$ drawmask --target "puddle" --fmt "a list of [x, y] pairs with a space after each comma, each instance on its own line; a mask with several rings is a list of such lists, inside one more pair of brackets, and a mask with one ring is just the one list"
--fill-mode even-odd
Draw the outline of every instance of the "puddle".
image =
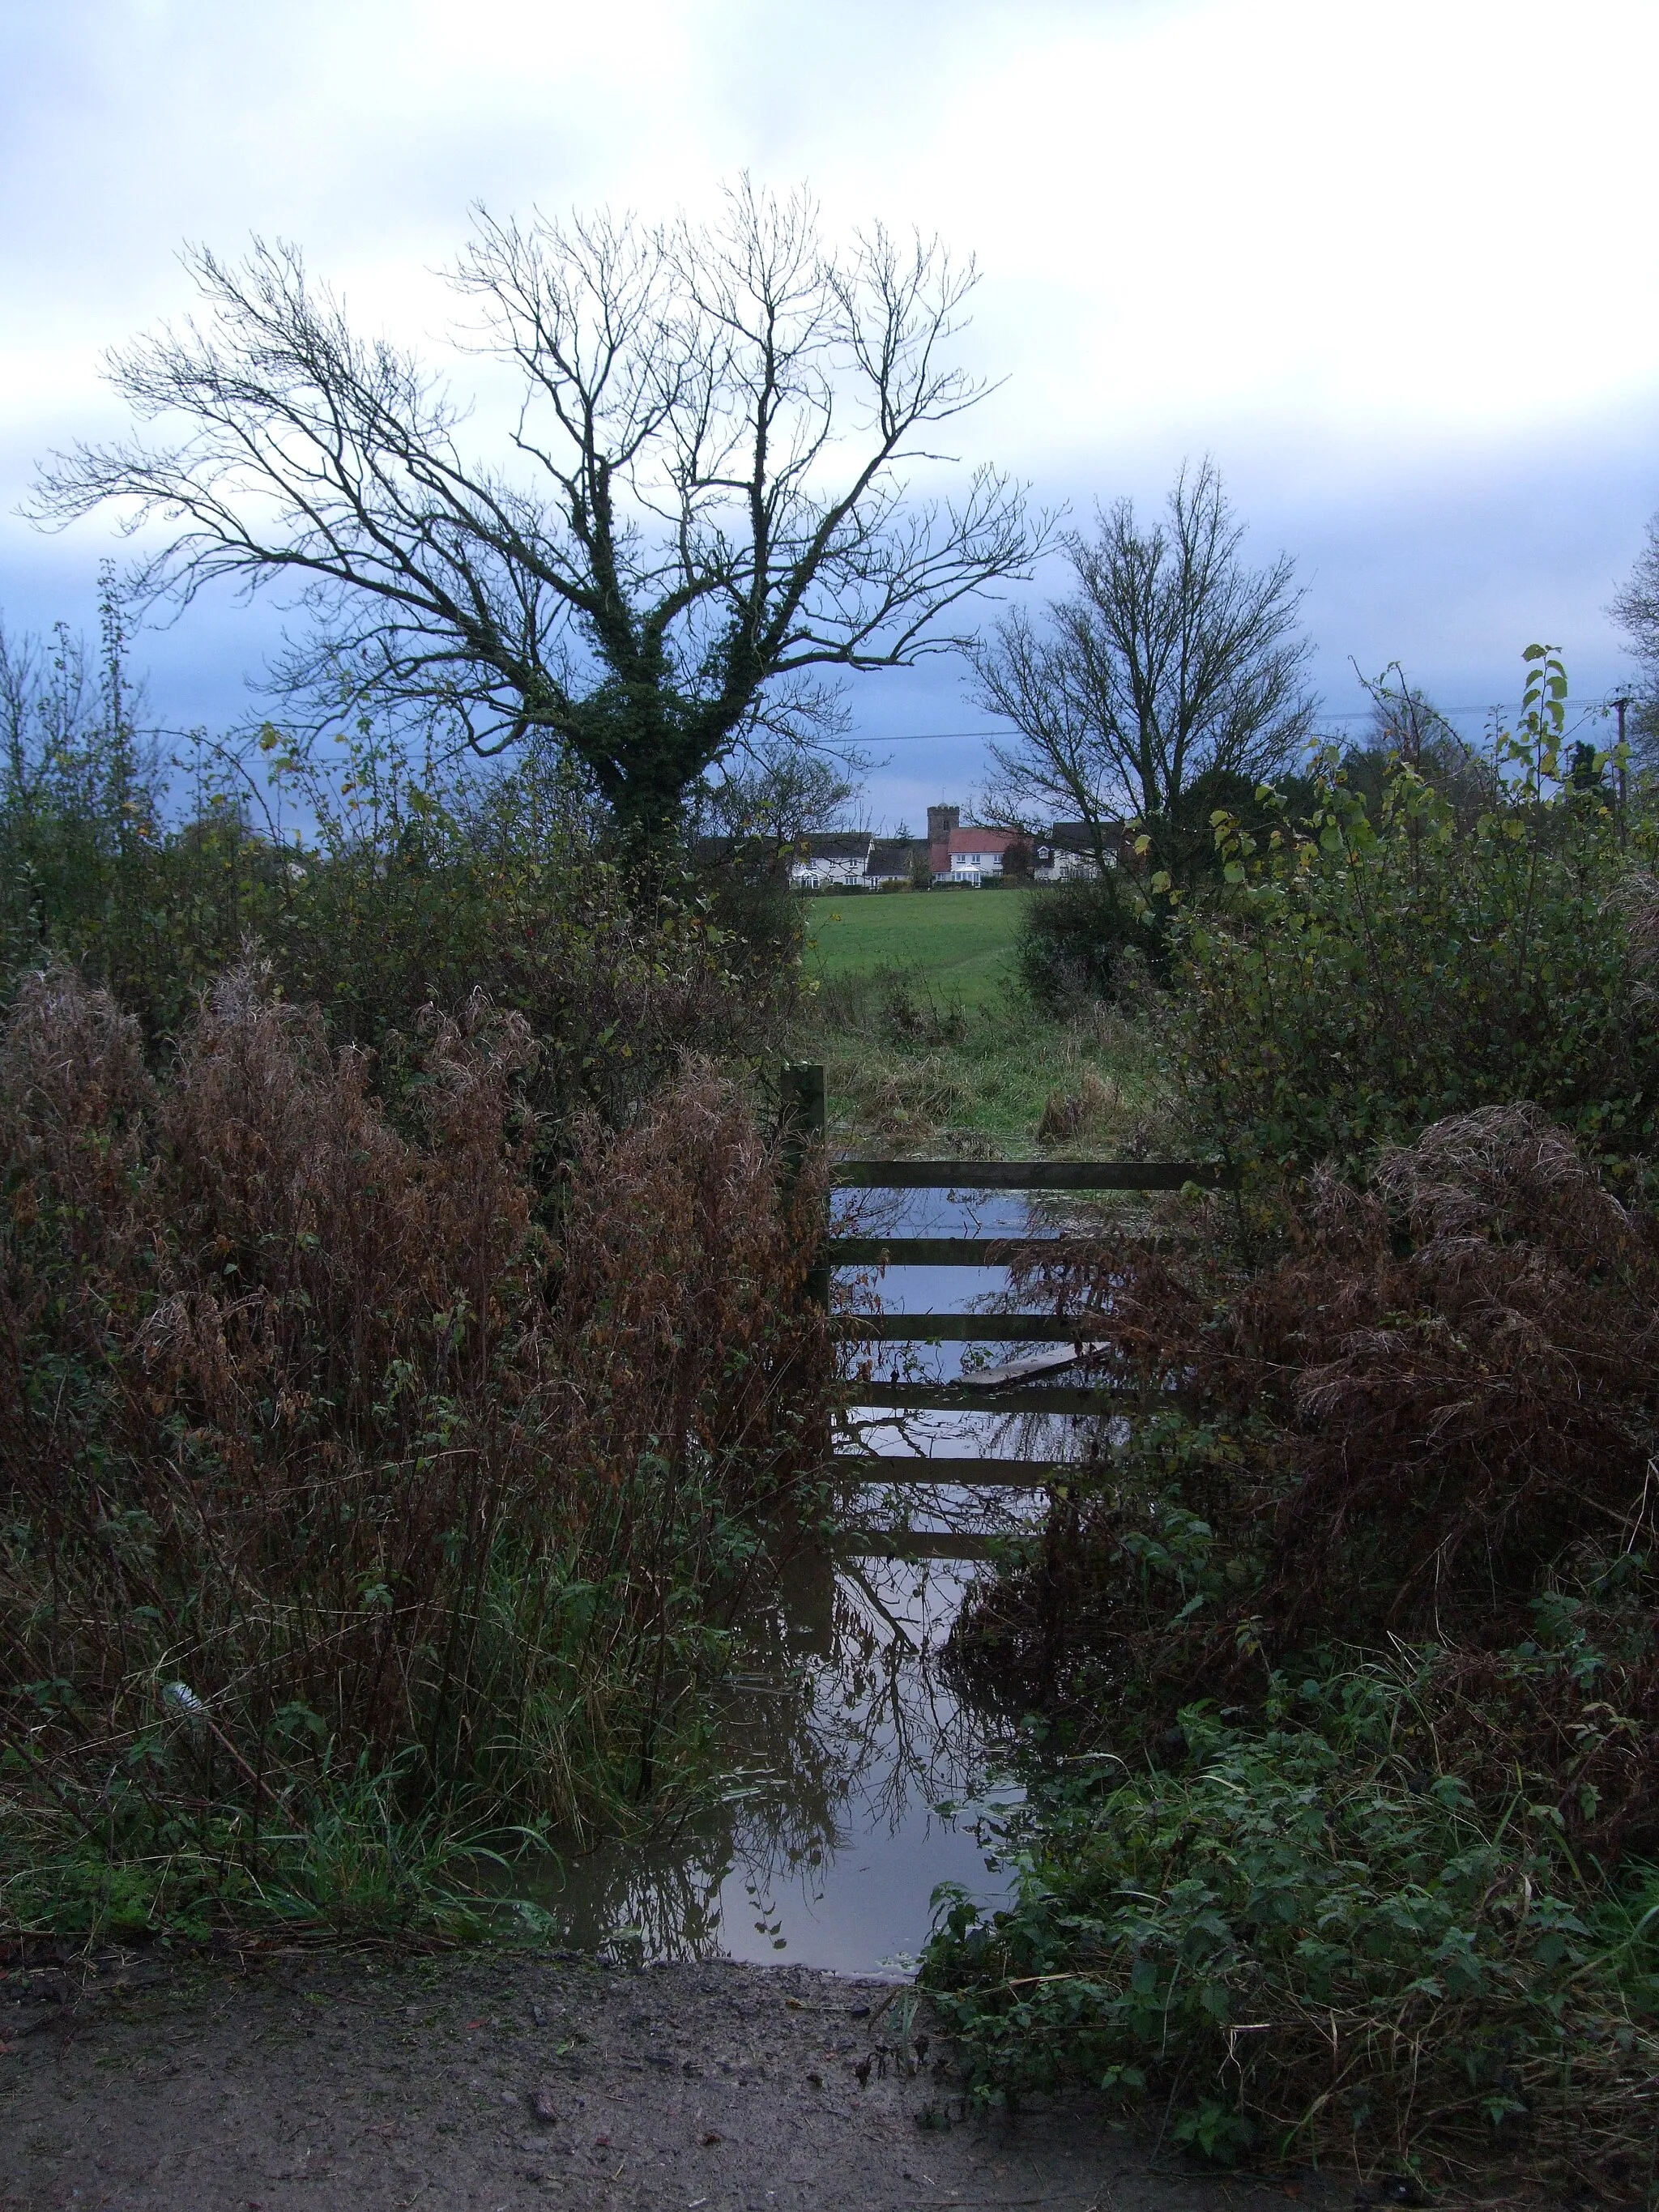
[[[730, 1686], [722, 1723], [727, 1784], [721, 1803], [646, 1847], [609, 1847], [526, 1884], [522, 1867], [512, 1879], [553, 1915], [566, 1942], [660, 1960], [713, 1956], [864, 1973], [902, 1967], [927, 1941], [937, 1885], [953, 1881], [984, 1901], [1006, 1894], [1010, 1876], [988, 1855], [977, 1821], [1011, 1796], [1002, 1723], [969, 1703], [940, 1672], [940, 1651], [988, 1545], [1031, 1526], [1043, 1508], [1040, 1489], [905, 1478], [927, 1458], [1084, 1460], [1109, 1449], [1116, 1423], [1103, 1417], [964, 1410], [896, 1413], [879, 1405], [843, 1407], [836, 1417], [836, 1447], [891, 1461], [891, 1480], [848, 1481], [835, 1552], [802, 1553], [747, 1621], [740, 1673]], [[971, 1188], [835, 1194], [840, 1233], [1040, 1236], [1084, 1224], [1091, 1214], [1074, 1202]], [[969, 1311], [1006, 1290], [1006, 1270], [951, 1267], [842, 1270], [836, 1303], [897, 1311]], [[850, 1373], [939, 1382], [1033, 1346], [1022, 1340], [1006, 1346], [957, 1343], [849, 1346]], [[907, 1559], [882, 1555], [881, 1536], [906, 1531], [930, 1556]]]
[[653, 1960], [716, 1956], [861, 1973], [902, 1967], [927, 1940], [935, 1885], [949, 1880], [988, 1899], [1006, 1893], [1008, 1876], [991, 1865], [975, 1832], [975, 1812], [1015, 1794], [998, 1787], [999, 1734], [988, 1716], [968, 1706], [939, 1674], [939, 1650], [974, 1571], [958, 1562], [849, 1557], [805, 1556], [782, 1581], [770, 1613], [757, 1623], [746, 1671], [732, 1684], [727, 1715], [728, 1780], [725, 1802], [672, 1837], [631, 1850], [611, 1846], [530, 1884], [516, 1868], [513, 1886], [553, 1913], [564, 1941], [579, 1948], [609, 1947]]

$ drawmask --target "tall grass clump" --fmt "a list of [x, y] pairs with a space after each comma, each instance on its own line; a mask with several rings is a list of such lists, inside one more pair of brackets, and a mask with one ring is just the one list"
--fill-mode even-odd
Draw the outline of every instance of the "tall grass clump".
[[373, 1091], [368, 1060], [244, 967], [214, 985], [164, 1073], [149, 1072], [137, 1019], [62, 965], [23, 981], [0, 1048], [5, 1512], [0, 1547], [0, 1671], [14, 1909], [51, 1910], [30, 1868], [32, 1820], [79, 1838], [93, 1917], [125, 1882], [142, 1917], [159, 1910], [135, 1865], [239, 1909], [284, 1881], [352, 1795], [428, 1832], [579, 1824], [647, 1793], [665, 1759], [685, 1689], [714, 1649], [754, 1547], [739, 1516], [787, 1483], [819, 1354], [799, 1297], [805, 1244], [773, 1152], [737, 1090], [694, 1062], [617, 1134], [591, 1109], [568, 1132], [566, 1195], [549, 1228], [526, 1097], [536, 1047], [526, 1021], [477, 997], [420, 1025], [399, 1123]]

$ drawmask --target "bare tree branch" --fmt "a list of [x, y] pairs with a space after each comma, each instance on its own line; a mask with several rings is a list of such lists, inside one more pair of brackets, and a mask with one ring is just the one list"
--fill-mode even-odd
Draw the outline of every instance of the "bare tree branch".
[[211, 580], [289, 581], [310, 620], [280, 671], [294, 694], [327, 711], [359, 698], [441, 717], [481, 752], [545, 730], [580, 758], [621, 819], [649, 829], [673, 817], [686, 791], [750, 727], [765, 721], [767, 687], [821, 672], [888, 668], [969, 641], [949, 623], [952, 609], [990, 584], [1026, 574], [1049, 528], [1004, 475], [981, 467], [957, 501], [913, 499], [907, 471], [939, 455], [932, 434], [977, 402], [985, 390], [948, 359], [975, 275], [920, 239], [905, 249], [879, 229], [831, 255], [805, 193], [778, 200], [742, 182], [712, 228], [598, 217], [517, 224], [481, 211], [452, 281], [477, 313], [471, 343], [517, 375], [520, 403], [502, 467], [485, 466], [464, 448], [466, 413], [410, 352], [356, 336], [335, 296], [311, 281], [295, 249], [258, 242], [239, 265], [197, 247], [186, 256], [206, 311], [112, 356], [111, 376], [154, 434], [61, 455], [38, 481], [33, 514], [61, 524], [116, 500], [129, 532], [161, 522], [166, 542], [138, 563], [138, 586], [186, 602]]
[[1243, 528], [1233, 517], [1215, 466], [1206, 459], [1194, 474], [1183, 469], [1169, 497], [1166, 520], [1143, 532], [1127, 499], [1100, 516], [1093, 540], [1073, 535], [1064, 541], [1079, 584], [1074, 596], [1050, 605], [1042, 632], [1017, 612], [974, 654], [978, 702], [1018, 732], [1008, 744], [994, 746], [1005, 805], [1067, 810], [1091, 828], [1097, 864], [1104, 868], [1113, 819], [1138, 819], [1152, 836], [1157, 864], [1167, 866], [1190, 836], [1193, 795], [1256, 782], [1285, 768], [1310, 732], [1316, 707], [1305, 681], [1310, 647], [1297, 629], [1301, 595], [1287, 556], [1256, 571], [1240, 560]]

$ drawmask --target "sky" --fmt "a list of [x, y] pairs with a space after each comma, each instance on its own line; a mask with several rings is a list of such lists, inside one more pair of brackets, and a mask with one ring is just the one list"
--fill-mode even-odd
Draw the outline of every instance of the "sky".
[[[189, 239], [234, 254], [252, 233], [295, 240], [362, 323], [443, 355], [448, 306], [435, 272], [462, 245], [472, 202], [504, 214], [609, 206], [653, 216], [711, 207], [723, 179], [811, 187], [833, 234], [874, 218], [938, 234], [982, 271], [963, 358], [999, 386], [957, 433], [963, 460], [994, 460], [1086, 528], [1097, 501], [1158, 505], [1183, 458], [1214, 455], [1258, 559], [1294, 556], [1328, 718], [1356, 717], [1364, 701], [1357, 677], [1396, 660], [1444, 707], [1468, 714], [1517, 696], [1521, 648], [1535, 638], [1563, 647], [1577, 696], [1603, 696], [1631, 666], [1606, 611], [1659, 504], [1659, 237], [1646, 166], [1659, 14], [1646, 0], [0, 0], [0, 609], [11, 628], [91, 623], [97, 563], [121, 549], [111, 517], [45, 538], [16, 514], [40, 459], [77, 438], [118, 433], [125, 416], [100, 375], [103, 351], [191, 305], [178, 249]], [[951, 660], [857, 680], [848, 703], [872, 758], [871, 819], [915, 823], [932, 799], [969, 801], [983, 777], [985, 718]], [[139, 644], [161, 720], [221, 727], [246, 718], [274, 617], [221, 599]], [[1032, 586], [1037, 599], [1066, 586], [1054, 567]]]

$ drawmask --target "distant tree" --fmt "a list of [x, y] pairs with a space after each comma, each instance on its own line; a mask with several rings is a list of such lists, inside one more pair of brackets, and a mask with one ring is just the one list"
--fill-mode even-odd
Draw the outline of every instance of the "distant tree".
[[750, 750], [726, 763], [696, 797], [696, 817], [707, 833], [731, 840], [734, 844], [779, 853], [814, 835], [853, 827], [849, 811], [860, 788], [838, 762], [803, 745], [778, 743]]
[[986, 583], [1023, 574], [1044, 533], [1007, 477], [981, 466], [954, 499], [912, 500], [905, 465], [938, 459], [939, 429], [975, 404], [986, 388], [949, 358], [975, 275], [921, 240], [904, 246], [879, 228], [832, 252], [804, 193], [781, 201], [743, 182], [712, 228], [592, 217], [519, 225], [483, 214], [450, 281], [477, 313], [472, 345], [507, 366], [517, 391], [501, 463], [476, 459], [463, 434], [469, 412], [411, 352], [358, 334], [293, 247], [258, 243], [239, 265], [196, 248], [186, 257], [207, 313], [112, 356], [112, 380], [156, 434], [60, 454], [36, 486], [36, 518], [59, 523], [121, 501], [131, 528], [160, 520], [167, 540], [135, 573], [140, 589], [185, 600], [214, 579], [293, 586], [311, 623], [279, 672], [319, 720], [372, 703], [448, 724], [458, 743], [495, 752], [537, 731], [552, 732], [585, 767], [622, 826], [659, 835], [709, 766], [758, 727], [807, 725], [840, 672], [891, 667], [963, 642], [945, 618]]
[[1075, 593], [1050, 605], [1041, 627], [1016, 611], [974, 655], [978, 703], [1013, 726], [1018, 738], [991, 748], [1001, 777], [998, 809], [1012, 821], [1060, 817], [1087, 824], [1099, 869], [1109, 866], [1115, 822], [1134, 820], [1150, 839], [1152, 865], [1180, 878], [1204, 863], [1211, 810], [1232, 805], [1292, 760], [1310, 733], [1316, 706], [1305, 683], [1310, 647], [1298, 630], [1300, 593], [1288, 556], [1258, 571], [1239, 557], [1244, 527], [1234, 519], [1215, 465], [1206, 459], [1194, 472], [1183, 468], [1169, 496], [1165, 520], [1143, 530], [1127, 499], [1100, 514], [1092, 540], [1074, 534], [1064, 541], [1077, 580]]
[[1473, 749], [1420, 688], [1408, 683], [1397, 663], [1376, 678], [1359, 678], [1373, 702], [1366, 743], [1348, 748], [1340, 762], [1348, 786], [1365, 799], [1375, 819], [1381, 808], [1390, 763], [1397, 758], [1405, 761], [1452, 805], [1456, 828], [1466, 832], [1497, 803], [1498, 772], [1495, 760]]
[[131, 675], [122, 601], [107, 563], [100, 574], [99, 649], [59, 621], [46, 640], [27, 632], [9, 635], [0, 616], [0, 834], [15, 842], [32, 824], [37, 832], [72, 823], [78, 833], [117, 853], [155, 834], [166, 782], [158, 740], [138, 725], [144, 708], [143, 686]]
[[1626, 731], [1632, 757], [1645, 768], [1659, 767], [1659, 514], [1649, 520], [1646, 542], [1625, 586], [1608, 610], [1625, 635], [1641, 670], [1640, 680], [1633, 689]]

